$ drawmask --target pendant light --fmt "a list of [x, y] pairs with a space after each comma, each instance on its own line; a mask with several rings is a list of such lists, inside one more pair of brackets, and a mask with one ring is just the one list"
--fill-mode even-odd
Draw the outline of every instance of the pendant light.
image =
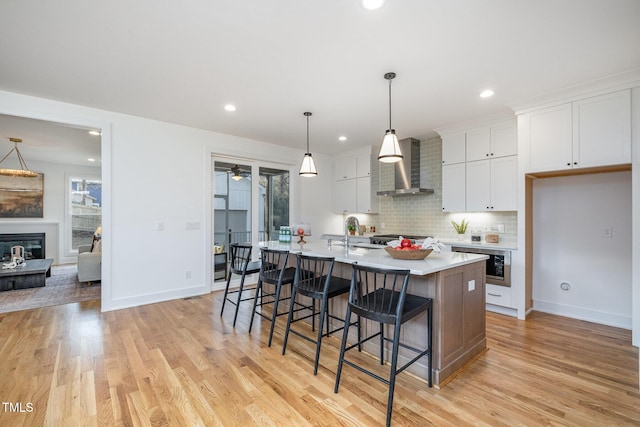
[[313, 114], [310, 112], [305, 112], [304, 115], [307, 119], [307, 150], [303, 158], [299, 173], [300, 176], [305, 177], [313, 177], [317, 176], [317, 170], [313, 159], [309, 149], [309, 117]]
[[18, 143], [22, 143], [22, 139], [18, 138], [9, 138], [10, 141], [14, 143], [14, 148], [7, 153], [0, 161], [0, 165], [14, 150], [16, 152], [20, 165], [21, 169], [10, 169], [0, 168], [0, 175], [18, 177], [37, 177], [38, 173], [29, 170], [18, 148]]
[[395, 131], [391, 125], [391, 82], [396, 76], [396, 74], [392, 72], [384, 74], [384, 78], [389, 81], [389, 127], [386, 131], [382, 141], [378, 156], [378, 161], [386, 163], [394, 163], [399, 161], [403, 158]]

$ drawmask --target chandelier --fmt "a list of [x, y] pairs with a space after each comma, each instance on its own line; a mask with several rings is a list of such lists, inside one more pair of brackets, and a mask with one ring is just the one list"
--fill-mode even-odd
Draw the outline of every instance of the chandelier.
[[9, 151], [0, 161], [0, 165], [7, 159], [12, 152], [15, 151], [17, 155], [20, 165], [21, 169], [0, 168], [0, 175], [18, 177], [37, 177], [38, 173], [29, 170], [18, 148], [18, 143], [22, 143], [22, 139], [18, 138], [9, 138], [10, 141], [14, 143], [14, 148]]

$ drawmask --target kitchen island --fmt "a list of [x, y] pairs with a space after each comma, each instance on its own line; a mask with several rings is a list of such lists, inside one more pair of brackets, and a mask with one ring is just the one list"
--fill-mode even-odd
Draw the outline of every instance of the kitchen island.
[[[486, 255], [450, 252], [432, 253], [424, 260], [414, 261], [394, 259], [381, 248], [367, 247], [346, 247], [341, 244], [328, 245], [326, 241], [309, 243], [303, 245], [274, 242], [262, 242], [257, 247], [287, 250], [292, 254], [303, 253], [308, 255], [336, 257], [333, 275], [351, 279], [351, 263], [376, 267], [409, 269], [411, 273], [408, 293], [432, 298], [434, 302], [433, 321], [433, 381], [435, 386], [440, 387], [450, 380], [454, 374], [486, 349], [485, 318], [485, 265]], [[402, 325], [402, 342], [421, 349], [427, 345], [426, 312]], [[336, 315], [346, 312], [347, 296], [331, 299], [330, 311]], [[425, 361], [419, 360], [409, 367], [409, 371], [422, 378], [427, 378], [427, 367]], [[377, 323], [363, 322], [363, 333], [367, 334], [380, 328]], [[365, 343], [364, 350], [372, 354], [378, 354], [378, 342]], [[348, 341], [355, 342], [355, 328], [351, 328]], [[295, 257], [290, 257], [289, 264], [295, 266]], [[402, 350], [399, 359], [407, 360]]]

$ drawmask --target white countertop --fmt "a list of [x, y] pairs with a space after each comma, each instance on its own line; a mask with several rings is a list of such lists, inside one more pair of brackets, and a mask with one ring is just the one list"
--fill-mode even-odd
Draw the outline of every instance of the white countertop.
[[443, 251], [438, 254], [433, 252], [423, 260], [400, 260], [392, 258], [384, 249], [350, 248], [335, 244], [329, 246], [326, 241], [311, 242], [301, 245], [294, 243], [288, 244], [275, 241], [259, 242], [258, 247], [267, 247], [273, 249], [287, 250], [291, 253], [301, 253], [309, 255], [335, 257], [335, 261], [350, 264], [355, 263], [382, 268], [388, 268], [409, 269], [412, 275], [426, 275], [486, 259], [489, 257], [484, 255]]

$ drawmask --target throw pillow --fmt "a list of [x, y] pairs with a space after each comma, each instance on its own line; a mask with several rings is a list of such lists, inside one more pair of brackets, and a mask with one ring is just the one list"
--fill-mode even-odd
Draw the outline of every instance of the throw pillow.
[[101, 240], [96, 240], [93, 244], [93, 246], [91, 252], [96, 253], [100, 253], [101, 251]]

